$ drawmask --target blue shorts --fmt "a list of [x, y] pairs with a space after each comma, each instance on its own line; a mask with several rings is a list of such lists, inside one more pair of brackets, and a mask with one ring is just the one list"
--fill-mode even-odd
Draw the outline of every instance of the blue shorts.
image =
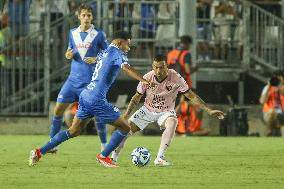
[[102, 123], [112, 123], [116, 121], [121, 115], [121, 114], [118, 108], [114, 106], [105, 99], [102, 99], [94, 100], [90, 102], [84, 99], [84, 97], [80, 96], [79, 101], [79, 105], [78, 110], [76, 114], [76, 117], [82, 120], [88, 118], [95, 117], [97, 121], [101, 122]]
[[57, 98], [57, 102], [62, 103], [70, 103], [77, 102], [79, 99], [80, 94], [86, 86], [87, 84], [80, 87], [74, 87], [74, 86], [71, 81], [67, 79], [61, 89], [59, 93]]

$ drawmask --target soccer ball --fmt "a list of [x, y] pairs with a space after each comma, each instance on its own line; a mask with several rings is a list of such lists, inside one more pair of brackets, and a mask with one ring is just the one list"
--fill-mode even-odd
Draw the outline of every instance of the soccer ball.
[[138, 147], [134, 149], [131, 154], [131, 160], [134, 165], [140, 167], [146, 166], [150, 161], [151, 159], [151, 154], [150, 154], [148, 149], [144, 147]]

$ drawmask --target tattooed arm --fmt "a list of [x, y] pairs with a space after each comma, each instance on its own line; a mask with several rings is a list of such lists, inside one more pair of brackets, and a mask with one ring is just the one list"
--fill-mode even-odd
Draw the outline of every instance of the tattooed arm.
[[143, 95], [137, 92], [136, 93], [133, 97], [132, 97], [130, 102], [125, 113], [124, 114], [124, 118], [128, 118], [132, 111], [139, 103], [141, 99], [141, 98]]
[[217, 117], [219, 119], [223, 119], [224, 117], [224, 113], [221, 111], [217, 110], [213, 110], [207, 106], [207, 104], [197, 95], [191, 90], [188, 91], [188, 92], [183, 95], [190, 100], [194, 105], [200, 105], [201, 109], [205, 110], [210, 115]]

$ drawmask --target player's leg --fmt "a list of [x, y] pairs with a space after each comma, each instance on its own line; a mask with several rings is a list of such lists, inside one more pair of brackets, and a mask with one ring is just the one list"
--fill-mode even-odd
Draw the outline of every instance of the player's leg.
[[165, 159], [165, 153], [168, 148], [172, 142], [173, 138], [174, 138], [175, 132], [177, 125], [178, 121], [174, 113], [171, 115], [166, 113], [163, 117], [162, 115], [160, 119], [159, 117], [158, 124], [161, 126], [165, 128], [161, 138], [161, 141], [158, 153], [156, 158], [154, 162], [155, 165], [164, 166], [172, 165], [167, 161]]
[[101, 151], [103, 151], [106, 145], [107, 141], [107, 133], [106, 124], [102, 121], [98, 119], [96, 119], [96, 126], [97, 130], [101, 143]]
[[[129, 122], [131, 129], [131, 133], [135, 133], [136, 132], [144, 129], [148, 124], [156, 121], [156, 116], [149, 111], [145, 106], [143, 106], [139, 109], [130, 117], [128, 122]], [[128, 135], [113, 152], [112, 155], [112, 159], [115, 161], [117, 161], [120, 152], [124, 146], [125, 142], [129, 135]]]
[[72, 126], [67, 130], [60, 131], [60, 132], [56, 134], [53, 138], [49, 139], [51, 140], [41, 147], [35, 150], [32, 150], [30, 156], [29, 161], [29, 165], [32, 166], [36, 164], [43, 155], [44, 155], [52, 149], [56, 147], [67, 140], [68, 140], [71, 138], [78, 136], [80, 133], [81, 128], [83, 128], [89, 121], [89, 119], [81, 120], [79, 119], [75, 116], [74, 120], [73, 118]]
[[129, 125], [130, 125], [131, 128], [129, 129], [131, 130], [129, 134], [124, 138], [116, 149], [112, 152], [112, 156], [110, 157], [114, 160], [113, 161], [117, 162], [119, 155], [124, 146], [126, 141], [129, 136], [141, 130], [136, 124], [130, 121]]
[[64, 142], [69, 139], [77, 136], [80, 134], [80, 130], [87, 124], [92, 116], [89, 113], [83, 106], [79, 106], [78, 112], [77, 113], [73, 120], [72, 125], [68, 130], [64, 130], [59, 132], [44, 145], [42, 147], [35, 150], [32, 150], [29, 159], [29, 165], [32, 166], [36, 164], [38, 162], [42, 155], [44, 155], [49, 151], [63, 142]]
[[60, 131], [63, 121], [63, 116], [64, 112], [70, 104], [74, 102], [76, 98], [76, 94], [73, 91], [73, 87], [70, 82], [71, 81], [66, 80], [66, 81], [62, 87], [58, 95], [56, 104], [54, 110], [54, 114], [52, 120], [51, 128], [50, 133], [50, 138], [52, 138]]
[[267, 136], [271, 136], [272, 135], [272, 131], [273, 129], [277, 124], [277, 114], [274, 109], [272, 109], [269, 111], [264, 113], [263, 116], [264, 121], [268, 127], [267, 130]]
[[113, 150], [117, 148], [117, 147], [123, 140], [128, 134], [130, 130], [130, 127], [125, 119], [121, 116], [112, 123], [112, 125], [116, 127], [116, 129], [113, 133], [108, 144], [106, 145], [104, 150], [96, 157], [97, 161], [106, 167], [117, 167], [117, 165], [115, 165], [111, 158], [108, 157]]
[[64, 112], [70, 104], [68, 103], [61, 103], [57, 102], [54, 109], [54, 113], [53, 115], [51, 127], [50, 134], [50, 138], [52, 138], [60, 131], [63, 121], [63, 116]]

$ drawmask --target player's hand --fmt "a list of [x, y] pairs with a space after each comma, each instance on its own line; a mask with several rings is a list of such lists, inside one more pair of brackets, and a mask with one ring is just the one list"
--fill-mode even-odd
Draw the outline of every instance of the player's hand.
[[69, 60], [73, 58], [73, 49], [68, 48], [65, 54], [65, 57]]
[[85, 57], [84, 60], [87, 64], [92, 64], [96, 63], [96, 57]]
[[210, 110], [208, 113], [212, 116], [217, 117], [217, 118], [222, 120], [223, 118], [224, 120], [225, 113], [219, 110]]

